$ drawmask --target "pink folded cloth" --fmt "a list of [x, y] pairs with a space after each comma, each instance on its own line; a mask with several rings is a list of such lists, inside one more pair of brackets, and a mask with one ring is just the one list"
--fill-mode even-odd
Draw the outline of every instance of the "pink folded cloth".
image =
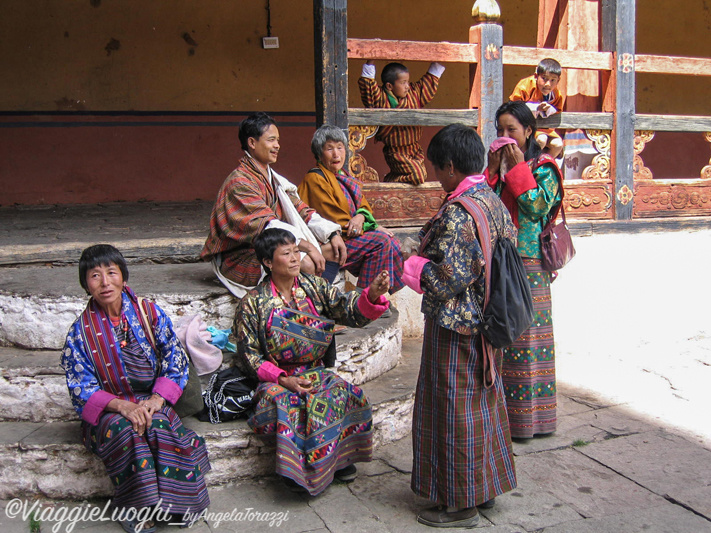
[[217, 370], [222, 363], [223, 359], [222, 350], [209, 343], [212, 338], [211, 332], [207, 331], [207, 326], [199, 315], [188, 315], [182, 317], [175, 328], [175, 332], [181, 343], [188, 354], [199, 376], [211, 373]]
[[498, 150], [504, 146], [508, 144], [516, 144], [516, 140], [506, 137], [498, 137], [491, 143], [490, 147], [490, 151], [494, 152]]

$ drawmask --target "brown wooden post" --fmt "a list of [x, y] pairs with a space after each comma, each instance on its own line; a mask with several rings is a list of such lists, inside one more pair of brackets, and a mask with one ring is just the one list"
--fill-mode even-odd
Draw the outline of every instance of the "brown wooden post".
[[[470, 44], [479, 44], [478, 51], [478, 62], [470, 66], [470, 80], [471, 84], [470, 103], [470, 108], [478, 108], [478, 126], [477, 130], [487, 148], [497, 136], [495, 124], [495, 115], [496, 111], [503, 101], [503, 64], [501, 55], [503, 44], [503, 33], [501, 25], [491, 22], [499, 19], [500, 13], [498, 6], [493, 0], [486, 2], [475, 2], [472, 12], [475, 21], [480, 23], [470, 26], [469, 40]], [[480, 4], [486, 7], [496, 7], [488, 12], [479, 9]]]
[[314, 50], [315, 68], [316, 120], [318, 126], [327, 123], [347, 130], [348, 126], [347, 39], [347, 0], [314, 0]]
[[615, 220], [631, 220], [633, 211], [634, 185], [634, 152], [635, 92], [635, 0], [603, 0], [601, 15], [603, 24], [602, 39], [603, 51], [613, 51], [615, 74], [612, 78], [615, 84], [614, 91], [615, 100], [613, 109], [614, 119], [611, 141], [611, 165], [614, 183]]
[[[539, 0], [539, 20], [537, 42], [537, 47], [573, 50], [598, 51], [599, 34], [598, 27], [598, 3], [585, 0]], [[600, 111], [599, 84], [599, 76], [597, 70], [567, 69], [562, 61], [564, 67], [560, 82], [559, 88], [566, 97], [565, 110], [577, 112]], [[550, 57], [556, 58], [556, 54], [551, 52]]]

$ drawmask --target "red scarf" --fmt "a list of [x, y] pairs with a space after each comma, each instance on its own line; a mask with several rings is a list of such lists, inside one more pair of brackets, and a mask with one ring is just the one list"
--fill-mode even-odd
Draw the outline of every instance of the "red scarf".
[[[102, 389], [119, 397], [134, 401], [135, 397], [129, 383], [121, 357], [120, 350], [116, 341], [112, 325], [108, 314], [91, 298], [88, 303], [80, 318], [82, 336], [87, 350], [87, 354], [93, 363]], [[138, 300], [135, 293], [126, 285], [124, 290], [131, 305], [128, 309], [124, 310], [125, 302], [122, 302], [122, 312], [136, 315], [140, 324], [144, 331], [148, 331], [156, 321], [158, 315], [154, 304], [144, 299]], [[147, 324], [138, 308], [140, 304], [143, 308], [145, 314], [152, 323]]]

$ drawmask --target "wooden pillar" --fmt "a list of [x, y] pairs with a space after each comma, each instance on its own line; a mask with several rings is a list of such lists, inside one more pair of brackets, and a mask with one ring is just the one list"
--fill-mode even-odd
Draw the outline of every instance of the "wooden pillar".
[[[599, 51], [599, 0], [539, 0], [539, 13], [537, 47], [571, 50]], [[584, 112], [595, 112], [600, 110], [599, 74], [596, 70], [564, 69], [562, 74], [559, 88], [566, 97], [565, 111]], [[550, 55], [555, 58], [555, 52]]]
[[613, 129], [611, 137], [611, 167], [613, 171], [615, 220], [631, 220], [633, 211], [634, 182], [633, 178], [634, 148], [635, 94], [635, 0], [603, 0], [601, 15], [603, 24], [602, 39], [603, 51], [613, 51], [615, 73], [612, 77], [614, 84], [614, 106], [612, 110], [614, 117]]
[[497, 136], [495, 124], [495, 115], [496, 111], [503, 101], [503, 64], [501, 55], [503, 43], [503, 33], [502, 28], [499, 24], [487, 23], [481, 23], [470, 27], [469, 42], [473, 44], [479, 44], [478, 53], [478, 63], [470, 66], [470, 79], [471, 83], [470, 108], [478, 108], [478, 130], [486, 149]]
[[347, 130], [348, 126], [347, 41], [347, 0], [314, 0], [314, 41], [316, 112], [317, 126], [326, 123]]

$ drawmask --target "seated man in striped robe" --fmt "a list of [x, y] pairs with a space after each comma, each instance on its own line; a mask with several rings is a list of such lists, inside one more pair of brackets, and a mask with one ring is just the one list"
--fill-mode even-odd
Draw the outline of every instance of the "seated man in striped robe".
[[253, 246], [254, 239], [266, 228], [282, 228], [293, 234], [302, 253], [301, 271], [321, 276], [326, 269], [328, 260], [335, 267], [345, 265], [347, 254], [339, 225], [324, 219], [299, 198], [296, 186], [272, 170], [271, 165], [276, 162], [280, 146], [278, 129], [274, 120], [265, 113], [254, 113], [240, 123], [239, 136], [245, 155], [220, 188], [211, 216], [210, 232], [201, 254], [203, 260], [212, 262], [217, 277], [232, 293], [241, 298], [250, 289], [257, 285], [263, 274]]

